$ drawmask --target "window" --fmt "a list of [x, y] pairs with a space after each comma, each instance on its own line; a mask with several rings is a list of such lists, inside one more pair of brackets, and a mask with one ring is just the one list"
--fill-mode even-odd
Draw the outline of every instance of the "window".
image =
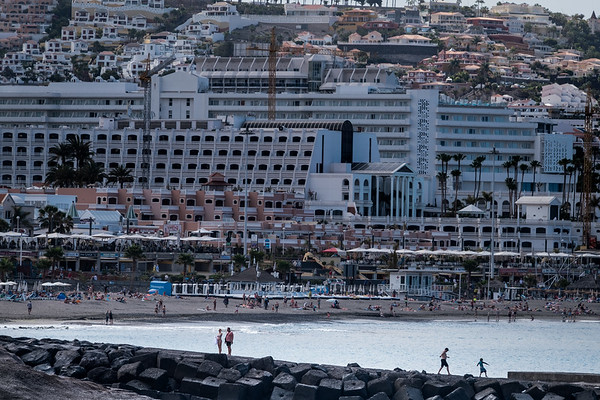
[[158, 149], [157, 154], [160, 155], [167, 155], [167, 150], [165, 149]]
[[164, 163], [157, 163], [156, 166], [157, 169], [165, 169], [166, 167]]
[[228, 152], [227, 150], [219, 150], [218, 155], [221, 156], [227, 156]]
[[168, 135], [159, 135], [159, 141], [168, 141]]
[[110, 152], [110, 154], [116, 155], [120, 154], [120, 149], [116, 148], [112, 148]]
[[195, 170], [197, 168], [197, 164], [188, 164], [187, 168], [190, 170]]
[[120, 141], [122, 140], [122, 136], [120, 135], [114, 134], [116, 135], [112, 135], [111, 140], [114, 141]]
[[212, 154], [212, 150], [203, 150], [203, 156], [211, 156]]
[[177, 156], [183, 156], [183, 150], [179, 149], [175, 149], [177, 150], [174, 150], [174, 155]]
[[194, 150], [190, 150], [190, 156], [197, 156], [199, 154], [199, 150], [197, 149], [192, 149]]
[[181, 164], [177, 163], [173, 163], [175, 164], [172, 164], [171, 168], [173, 169], [177, 169], [177, 170], [181, 169]]
[[129, 155], [133, 155], [137, 154], [137, 149], [127, 149], [127, 154]]
[[107, 135], [105, 134], [100, 134], [97, 136], [97, 140], [100, 141], [106, 141], [107, 139]]
[[278, 138], [278, 142], [282, 143], [287, 142], [287, 137], [285, 136], [281, 136]]

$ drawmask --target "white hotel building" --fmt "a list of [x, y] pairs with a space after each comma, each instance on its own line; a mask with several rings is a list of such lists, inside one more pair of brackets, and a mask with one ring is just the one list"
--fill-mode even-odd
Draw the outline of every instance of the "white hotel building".
[[[554, 196], [562, 191], [562, 175], [555, 173], [555, 158], [548, 157], [544, 147], [555, 135], [538, 132], [538, 124], [512, 120], [513, 112], [505, 107], [479, 104], [452, 104], [442, 101], [436, 90], [405, 90], [399, 87], [394, 72], [379, 68], [351, 68], [330, 56], [314, 55], [305, 57], [283, 58], [278, 61], [276, 106], [277, 120], [298, 121], [349, 120], [357, 132], [373, 133], [377, 139], [381, 161], [408, 164], [423, 181], [422, 202], [417, 208], [439, 203], [437, 172], [442, 168], [435, 155], [462, 153], [467, 158], [462, 162], [459, 199], [472, 194], [476, 177], [469, 165], [476, 156], [487, 155], [482, 172], [483, 191], [489, 191], [494, 176], [496, 193], [502, 198], [500, 205], [507, 202], [502, 163], [514, 155], [520, 155], [525, 163], [536, 159], [544, 163], [543, 171], [537, 171], [536, 182], [544, 182], [539, 192]], [[19, 146], [21, 128], [47, 134], [67, 128], [93, 129], [101, 117], [118, 118], [140, 118], [143, 107], [143, 92], [134, 83], [52, 83], [47, 86], [4, 86], [0, 88], [0, 128], [3, 161], [0, 167], [0, 184], [13, 186], [30, 185], [41, 178], [28, 156], [37, 147], [27, 144]], [[152, 107], [154, 119], [164, 121], [163, 128], [192, 130], [196, 121], [220, 119], [228, 124], [250, 115], [259, 120], [267, 118], [268, 63], [265, 58], [210, 58], [197, 60], [197, 69], [194, 73], [178, 72], [162, 77], [155, 76], [152, 82]], [[499, 151], [494, 174], [490, 152], [494, 147]], [[139, 143], [124, 141], [123, 147], [129, 149]], [[164, 187], [169, 182], [151, 182], [158, 187]], [[529, 171], [525, 176], [526, 184], [533, 180]], [[114, 161], [125, 164], [130, 161], [116, 157]], [[450, 162], [450, 170], [456, 168], [456, 163]], [[449, 179], [449, 194], [454, 189]], [[16, 177], [7, 182], [6, 176]], [[16, 180], [18, 174], [26, 178]]]

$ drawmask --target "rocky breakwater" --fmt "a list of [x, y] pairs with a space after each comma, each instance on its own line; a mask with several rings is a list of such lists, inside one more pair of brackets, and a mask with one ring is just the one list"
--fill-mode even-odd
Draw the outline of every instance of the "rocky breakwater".
[[[64, 341], [45, 339], [14, 338], [2, 336], [0, 340], [0, 353], [11, 356], [24, 367], [49, 374], [94, 382], [101, 387], [135, 392], [136, 396], [167, 400], [199, 400], [208, 399], [241, 400], [269, 399], [274, 400], [361, 400], [598, 400], [598, 389], [578, 384], [530, 382], [512, 380], [436, 375], [416, 371], [367, 369], [350, 363], [347, 367], [310, 364], [300, 364], [274, 360], [270, 357], [255, 359], [227, 355], [196, 353], [139, 347], [130, 345], [100, 344], [81, 341]], [[86, 398], [105, 398], [90, 396]]]

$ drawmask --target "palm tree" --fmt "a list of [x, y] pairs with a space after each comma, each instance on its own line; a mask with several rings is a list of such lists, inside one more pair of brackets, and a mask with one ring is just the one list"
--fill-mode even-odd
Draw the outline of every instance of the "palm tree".
[[72, 150], [71, 146], [67, 143], [60, 143], [47, 150], [52, 155], [49, 160], [52, 163], [63, 165], [65, 165], [68, 160], [72, 158]]
[[[488, 208], [488, 204], [490, 204], [490, 210], [492, 209], [491, 205], [492, 197], [493, 197], [491, 192], [487, 192], [483, 191], [481, 196], [485, 203], [486, 210]], [[490, 216], [491, 214], [493, 218], [493, 216], [490, 211]], [[496, 212], [498, 211], [496, 210], [495, 210]]]
[[[466, 273], [467, 271], [467, 287], [470, 292], [471, 279], [472, 273], [476, 272], [479, 268], [479, 266], [478, 262], [474, 259], [467, 259], [463, 261], [463, 267], [465, 271]], [[460, 293], [459, 296], [460, 298]]]
[[55, 214], [54, 221], [54, 227], [55, 227], [54, 231], [58, 233], [68, 234], [73, 229], [74, 225], [72, 217], [67, 215], [64, 212], [60, 211]]
[[457, 209], [456, 211], [458, 200], [458, 185], [461, 174], [461, 172], [459, 169], [455, 169], [451, 171], [451, 174], [454, 179], [455, 185], [454, 183], [455, 198], [453, 204], [453, 213], [456, 214]]
[[566, 200], [566, 190], [567, 168], [570, 163], [571, 163], [571, 159], [564, 158], [558, 161], [558, 165], [563, 167], [563, 184], [562, 203], [564, 204]]
[[48, 228], [48, 233], [52, 233], [55, 226], [54, 219], [57, 213], [60, 212], [57, 207], [48, 205], [38, 210], [38, 220], [40, 224], [41, 228]]
[[130, 290], [133, 286], [133, 283], [137, 269], [137, 264], [138, 260], [144, 258], [144, 252], [140, 246], [136, 244], [133, 244], [126, 248], [124, 252], [124, 257], [132, 259], [132, 268], [130, 280]]
[[82, 187], [98, 183], [102, 183], [106, 177], [103, 167], [98, 163], [91, 160], [86, 160], [81, 162], [80, 166], [77, 170], [77, 176], [78, 186]]
[[573, 201], [571, 202], [570, 199], [572, 184], [573, 177], [576, 172], [577, 171], [575, 166], [570, 164], [567, 168], [568, 178], [568, 182], [567, 186], [568, 190], [566, 198], [567, 198], [567, 202], [571, 203], [571, 210], [571, 214], [574, 214], [575, 208], [575, 193], [573, 193]]
[[52, 186], [59, 187], [73, 187], [75, 179], [75, 171], [71, 165], [67, 164], [60, 164], [54, 166], [49, 169], [46, 175], [45, 183]]
[[437, 175], [438, 180], [439, 180], [441, 192], [441, 206], [440, 204], [441, 210], [441, 214], [444, 215], [445, 213], [445, 201], [446, 199], [445, 190], [447, 179], [448, 178], [446, 173], [444, 172], [439, 172]]
[[194, 256], [190, 253], [180, 253], [178, 257], [178, 263], [183, 264], [184, 267], [183, 272], [184, 277], [185, 277], [187, 270], [187, 266], [190, 265], [194, 264]]
[[1, 218], [0, 219], [0, 232], [7, 232], [11, 230], [11, 227], [9, 223], [5, 220]]
[[473, 196], [477, 199], [479, 196], [479, 194], [481, 186], [481, 179], [483, 162], [486, 160], [486, 156], [478, 156], [472, 161], [471, 166], [474, 170], [475, 176], [475, 183], [474, 192]]
[[28, 217], [31, 213], [24, 211], [22, 206], [14, 206], [12, 212], [10, 220], [11, 230], [17, 229], [17, 224], [19, 229], [24, 228], [31, 228], [31, 223]]
[[530, 167], [532, 168], [533, 174], [533, 181], [531, 189], [531, 193], [532, 197], [534, 195], [534, 191], [536, 187], [536, 172], [537, 168], [541, 167], [542, 165], [539, 161], [535, 160], [532, 160], [530, 163]]
[[80, 168], [85, 162], [90, 160], [94, 153], [91, 149], [91, 142], [82, 140], [80, 136], [70, 136], [67, 140], [67, 146], [70, 148], [72, 157], [76, 160], [76, 168]]
[[59, 262], [63, 259], [64, 259], [64, 252], [62, 247], [51, 247], [46, 251], [45, 255], [50, 261], [51, 259], [51, 275], [54, 279], [55, 271], [58, 267]]
[[510, 205], [509, 214], [512, 219], [513, 215], [513, 208], [514, 204], [513, 199], [516, 194], [516, 192], [518, 188], [516, 181], [512, 178], [505, 178], [505, 183], [509, 191], [509, 195]]
[[530, 167], [526, 164], [521, 164], [520, 163], [519, 168], [521, 172], [521, 183], [519, 193], [518, 199], [519, 198], [521, 197], [522, 189], [523, 189], [524, 177], [525, 174], [529, 168]]
[[132, 174], [132, 169], [127, 168], [123, 165], [119, 165], [118, 167], [111, 169], [108, 175], [107, 183], [119, 183], [121, 189], [123, 187], [124, 183], [133, 182], [134, 178]]
[[11, 259], [7, 258], [1, 258], [0, 261], [0, 277], [3, 277], [4, 279], [8, 279], [9, 274], [15, 271], [15, 265], [14, 263]]
[[[448, 164], [452, 157], [451, 155], [445, 153], [441, 153], [436, 156], [436, 160], [441, 161], [441, 169], [442, 177], [446, 178], [440, 181], [442, 186], [441, 187], [442, 196], [441, 213], [445, 214], [446, 211], [445, 208], [447, 189], [448, 168]], [[438, 174], [438, 178], [441, 176]]]
[[238, 272], [241, 270], [241, 267], [245, 266], [247, 262], [247, 261], [246, 257], [242, 254], [236, 254], [235, 256], [234, 254], [233, 260], [235, 271]]
[[46, 275], [46, 271], [50, 268], [52, 267], [52, 262], [47, 258], [41, 258], [37, 261], [36, 265], [36, 269], [41, 270], [42, 275], [40, 276], [45, 277]]

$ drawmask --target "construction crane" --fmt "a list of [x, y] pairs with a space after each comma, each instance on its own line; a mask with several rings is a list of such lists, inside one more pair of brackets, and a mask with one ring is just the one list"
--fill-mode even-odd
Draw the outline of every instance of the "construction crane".
[[151, 77], [162, 70], [175, 60], [175, 56], [171, 56], [158, 64], [158, 65], [151, 69], [150, 66], [150, 56], [146, 60], [146, 67], [145, 71], [141, 72], [139, 76], [140, 82], [143, 88], [144, 99], [143, 118], [142, 153], [142, 187], [145, 189], [149, 188], [150, 170], [151, 137], [150, 132], [151, 110]]
[[596, 239], [591, 236], [592, 196], [592, 192], [596, 191], [594, 180], [594, 158], [593, 154], [594, 128], [594, 118], [600, 113], [600, 109], [594, 103], [590, 91], [588, 91], [585, 109], [584, 138], [583, 146], [584, 150], [583, 177], [583, 191], [582, 202], [583, 218], [582, 241], [584, 248], [593, 248], [596, 244]]
[[[278, 48], [276, 38], [275, 26], [271, 30], [270, 44], [268, 51], [268, 70], [269, 74], [268, 85], [268, 120], [276, 120], [276, 76], [277, 56]], [[254, 46], [252, 47], [248, 47], [247, 50], [260, 51], [265, 51], [264, 48]]]

